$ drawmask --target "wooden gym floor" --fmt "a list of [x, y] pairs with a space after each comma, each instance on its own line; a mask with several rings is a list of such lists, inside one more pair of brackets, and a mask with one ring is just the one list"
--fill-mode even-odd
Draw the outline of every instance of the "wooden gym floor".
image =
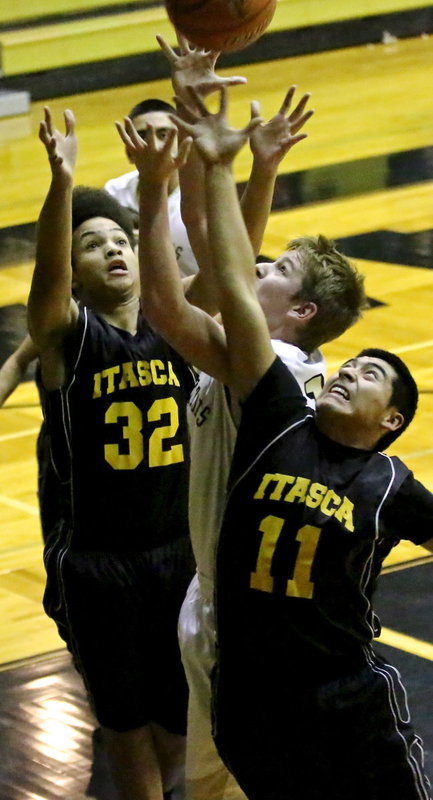
[[[321, 232], [336, 239], [366, 275], [371, 306], [360, 323], [325, 349], [329, 368], [368, 344], [393, 350], [406, 359], [421, 387], [420, 408], [415, 422], [393, 449], [414, 471], [415, 475], [433, 491], [433, 324], [433, 108], [430, 88], [433, 84], [433, 40], [427, 36], [243, 66], [231, 71], [248, 76], [248, 85], [231, 91], [231, 117], [234, 125], [246, 123], [249, 99], [260, 99], [265, 118], [275, 113], [289, 84], [296, 83], [300, 92], [310, 91], [316, 112], [308, 128], [309, 136], [284, 161], [263, 249], [265, 255], [275, 257], [293, 235]], [[52, 798], [113, 797], [96, 735], [92, 738], [93, 724], [82, 690], [52, 623], [44, 616], [41, 605], [44, 577], [36, 495], [35, 441], [41, 417], [35, 388], [30, 374], [0, 411], [0, 616], [0, 800], [48, 800]], [[0, 201], [0, 363], [15, 349], [25, 332], [25, 307], [34, 254], [34, 226], [48, 183], [48, 165], [36, 133], [43, 103], [33, 103], [29, 118], [0, 120], [0, 166], [3, 179]], [[379, 648], [402, 670], [416, 726], [426, 742], [428, 773], [433, 777], [433, 722], [431, 713], [433, 666], [433, 626], [430, 602], [433, 572], [432, 558], [425, 550], [401, 543], [386, 565], [376, 603], [384, 628]], [[109, 178], [129, 169], [112, 123], [143, 97], [171, 98], [170, 86], [165, 80], [56, 99], [50, 104], [58, 121], [62, 109], [69, 106], [76, 112], [80, 150], [76, 182], [100, 186]], [[235, 175], [240, 183], [246, 179], [250, 162], [247, 148], [238, 158]], [[93, 778], [88, 787], [93, 760]]]

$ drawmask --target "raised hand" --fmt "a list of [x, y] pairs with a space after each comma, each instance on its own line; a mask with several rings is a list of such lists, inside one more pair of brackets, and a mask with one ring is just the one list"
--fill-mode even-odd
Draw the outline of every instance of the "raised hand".
[[235, 156], [245, 143], [252, 132], [263, 120], [259, 117], [251, 118], [249, 123], [241, 130], [235, 129], [228, 126], [226, 117], [227, 107], [227, 88], [223, 85], [220, 89], [220, 105], [218, 111], [212, 115], [207, 109], [194, 87], [189, 87], [189, 92], [193, 101], [194, 108], [185, 104], [180, 97], [175, 98], [183, 118], [176, 117], [176, 122], [193, 140], [195, 145], [203, 160], [209, 165], [219, 163], [228, 164], [232, 162]]
[[51, 168], [53, 174], [64, 174], [72, 177], [77, 157], [77, 140], [75, 134], [75, 120], [73, 112], [67, 108], [63, 113], [65, 125], [65, 135], [56, 129], [53, 123], [51, 112], [48, 106], [44, 106], [44, 120], [40, 122], [39, 133], [39, 138], [46, 148]]
[[[283, 158], [294, 145], [307, 137], [307, 133], [298, 133], [315, 112], [312, 110], [304, 111], [310, 97], [308, 93], [304, 94], [294, 110], [289, 113], [296, 87], [291, 85], [280, 108], [276, 115], [267, 122], [256, 127], [251, 134], [250, 145], [256, 161], [271, 170], [275, 170]], [[255, 101], [252, 105], [252, 118], [256, 119], [259, 115], [259, 106]]]
[[202, 98], [223, 86], [230, 86], [243, 84], [247, 82], [245, 77], [237, 76], [226, 77], [218, 76], [215, 72], [215, 65], [220, 54], [218, 51], [205, 50], [190, 44], [182, 35], [178, 33], [179, 54], [174, 51], [159, 34], [155, 37], [171, 66], [173, 88], [176, 95], [183, 99], [188, 99], [187, 87], [192, 86]]
[[119, 135], [123, 142], [141, 177], [145, 177], [149, 182], [162, 183], [175, 171], [181, 168], [187, 160], [192, 141], [189, 137], [183, 140], [177, 152], [175, 142], [177, 134], [176, 130], [170, 130], [165, 140], [158, 139], [152, 125], [147, 125], [148, 135], [144, 141], [137, 132], [129, 117], [124, 117], [124, 127], [120, 122], [115, 123]]

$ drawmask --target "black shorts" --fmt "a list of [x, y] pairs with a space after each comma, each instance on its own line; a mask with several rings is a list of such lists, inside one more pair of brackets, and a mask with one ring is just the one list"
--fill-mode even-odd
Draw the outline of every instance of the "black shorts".
[[186, 734], [187, 685], [179, 653], [177, 629], [179, 611], [194, 569], [190, 541], [186, 537], [148, 552], [111, 554], [67, 550], [59, 541], [65, 542], [65, 530], [55, 545], [51, 536], [46, 549], [47, 584], [44, 597], [45, 612], [57, 622], [59, 632], [73, 655], [74, 663], [82, 676], [95, 714], [100, 724], [118, 731], [131, 730], [155, 721], [173, 733]]
[[243, 689], [238, 679], [235, 684], [228, 676], [217, 675], [214, 700], [215, 722], [215, 741], [220, 754], [250, 800], [355, 800], [430, 800], [429, 782], [423, 771], [423, 745], [411, 727], [405, 694], [398, 671], [369, 651], [369, 664], [358, 672], [320, 686], [312, 687], [288, 675], [286, 689], [278, 691], [277, 682], [267, 667], [252, 685], [247, 669], [243, 675]]

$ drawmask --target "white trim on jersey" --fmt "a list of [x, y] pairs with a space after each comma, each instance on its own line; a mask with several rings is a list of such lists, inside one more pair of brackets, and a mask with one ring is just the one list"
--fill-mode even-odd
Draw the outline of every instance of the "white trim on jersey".
[[374, 638], [375, 634], [374, 623], [373, 625], [374, 613], [371, 601], [367, 596], [365, 591], [371, 577], [371, 569], [373, 564], [376, 547], [379, 537], [379, 517], [384, 504], [390, 492], [396, 476], [394, 464], [389, 456], [383, 453], [377, 453], [381, 456], [388, 460], [391, 471], [389, 483], [384, 492], [381, 500], [378, 505], [375, 516], [375, 537], [372, 545], [372, 549], [369, 557], [366, 561], [363, 573], [360, 580], [359, 586], [360, 592], [365, 601], [367, 606], [364, 618], [365, 623], [369, 628], [371, 632], [371, 637]]
[[395, 478], [395, 468], [391, 458], [386, 454], [380, 452], [377, 454], [388, 460], [391, 470], [391, 476], [389, 484], [379, 505], [376, 513], [375, 520], [375, 538], [378, 539], [379, 537], [379, 518], [383, 505], [387, 498], [394, 482]]
[[[407, 763], [414, 777], [415, 787], [421, 800], [430, 800], [430, 796], [425, 786], [423, 778], [423, 764], [424, 760], [423, 743], [418, 735], [415, 742], [420, 749], [420, 763], [415, 757], [407, 742], [406, 738], [400, 729], [400, 724], [409, 724], [411, 720], [407, 699], [407, 693], [398, 670], [390, 664], [377, 661], [377, 657], [370, 648], [364, 649], [368, 664], [373, 672], [382, 677], [386, 683], [390, 710], [394, 723], [395, 731], [404, 744]], [[402, 696], [403, 704], [399, 700], [397, 690], [399, 689]]]
[[282, 431], [267, 444], [239, 477], [232, 486], [227, 497], [227, 504], [232, 494], [239, 484], [249, 473], [261, 458], [278, 440], [291, 431], [305, 423], [306, 420], [312, 416], [306, 411], [306, 415], [300, 420], [293, 423]]

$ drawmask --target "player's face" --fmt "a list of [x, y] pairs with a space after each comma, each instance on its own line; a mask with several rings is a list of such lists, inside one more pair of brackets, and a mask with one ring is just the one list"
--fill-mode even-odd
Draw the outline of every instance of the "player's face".
[[[133, 124], [142, 139], [146, 140], [148, 133], [148, 125], [152, 125], [157, 140], [164, 142], [169, 134], [173, 130], [177, 130], [175, 123], [170, 118], [167, 112], [160, 111], [151, 111], [133, 118]], [[175, 153], [177, 148], [176, 138], [175, 138], [173, 147]]]
[[139, 276], [137, 258], [124, 231], [114, 221], [101, 217], [97, 217], [85, 221], [74, 231], [72, 242], [72, 256], [74, 267], [74, 285], [78, 292], [99, 296], [108, 292], [121, 297], [133, 294], [138, 296], [139, 286], [138, 280]]
[[274, 263], [257, 263], [256, 268], [256, 287], [258, 299], [266, 317], [271, 334], [279, 329], [280, 325], [285, 323], [287, 313], [295, 304], [295, 298], [301, 290], [303, 276], [300, 259], [295, 249], [283, 253]]
[[397, 430], [403, 422], [402, 416], [390, 402], [393, 390], [393, 381], [397, 376], [392, 366], [382, 359], [370, 356], [362, 356], [350, 360], [344, 363], [337, 372], [328, 379], [316, 405], [318, 428], [332, 439], [352, 446], [370, 449], [375, 446], [378, 440], [390, 430]]

